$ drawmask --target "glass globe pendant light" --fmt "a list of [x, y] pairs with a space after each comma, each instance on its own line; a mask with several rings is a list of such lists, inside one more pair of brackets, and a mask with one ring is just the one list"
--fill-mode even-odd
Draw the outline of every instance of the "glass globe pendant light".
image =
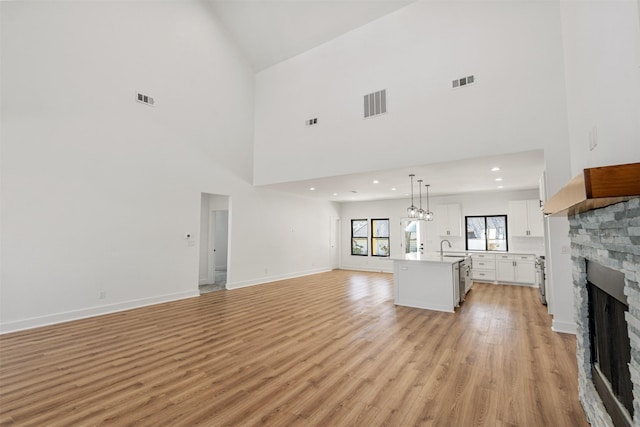
[[423, 180], [421, 179], [419, 180], [417, 180], [417, 181], [419, 185], [419, 208], [417, 212], [417, 216], [420, 220], [424, 220], [426, 217], [427, 212], [423, 209], [422, 208], [421, 189], [422, 184]]
[[415, 175], [414, 174], [410, 174], [411, 184], [411, 206], [407, 208], [407, 216], [410, 218], [415, 218], [417, 214], [418, 209], [415, 207], [413, 197], [413, 179]]
[[433, 221], [434, 217], [433, 212], [432, 213], [429, 209], [429, 189], [430, 185], [428, 184], [426, 185], [427, 191], [427, 209], [425, 213], [425, 219], [428, 221]]

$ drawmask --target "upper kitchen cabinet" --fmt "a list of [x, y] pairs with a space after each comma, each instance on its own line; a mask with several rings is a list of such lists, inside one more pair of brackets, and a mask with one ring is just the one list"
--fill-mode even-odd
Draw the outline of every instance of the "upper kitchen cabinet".
[[462, 221], [461, 208], [459, 204], [447, 204], [445, 205], [440, 205], [436, 206], [435, 212], [437, 224], [438, 236], [445, 236], [462, 237]]
[[537, 200], [520, 200], [509, 202], [509, 234], [512, 236], [539, 237], [544, 237], [543, 219], [543, 215], [540, 209], [540, 202]]

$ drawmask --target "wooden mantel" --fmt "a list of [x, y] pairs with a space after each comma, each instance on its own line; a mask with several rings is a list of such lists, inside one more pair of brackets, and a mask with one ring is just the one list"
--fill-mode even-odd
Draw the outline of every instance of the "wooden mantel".
[[627, 164], [584, 169], [582, 174], [578, 175], [552, 197], [545, 202], [543, 212], [549, 215], [569, 215], [603, 207], [636, 197], [640, 197], [640, 163]]

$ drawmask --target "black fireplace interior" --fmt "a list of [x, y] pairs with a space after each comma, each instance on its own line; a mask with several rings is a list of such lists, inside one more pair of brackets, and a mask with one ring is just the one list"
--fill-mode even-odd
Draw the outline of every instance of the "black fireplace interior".
[[[633, 387], [628, 365], [630, 361], [630, 343], [625, 316], [628, 307], [624, 290], [624, 274], [610, 269], [593, 262], [587, 262], [587, 283], [589, 299], [589, 316], [591, 351], [592, 371], [594, 384], [607, 410], [616, 426], [631, 426], [629, 419], [633, 417]], [[622, 407], [626, 409], [628, 415], [624, 413]]]

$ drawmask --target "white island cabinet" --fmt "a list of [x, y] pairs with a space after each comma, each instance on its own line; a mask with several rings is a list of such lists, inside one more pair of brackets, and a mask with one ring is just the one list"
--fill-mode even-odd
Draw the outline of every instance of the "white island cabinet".
[[443, 257], [431, 255], [423, 255], [413, 253], [401, 258], [394, 258], [394, 288], [395, 304], [405, 306], [440, 311], [453, 312], [459, 301], [459, 263], [465, 259], [461, 257]]

